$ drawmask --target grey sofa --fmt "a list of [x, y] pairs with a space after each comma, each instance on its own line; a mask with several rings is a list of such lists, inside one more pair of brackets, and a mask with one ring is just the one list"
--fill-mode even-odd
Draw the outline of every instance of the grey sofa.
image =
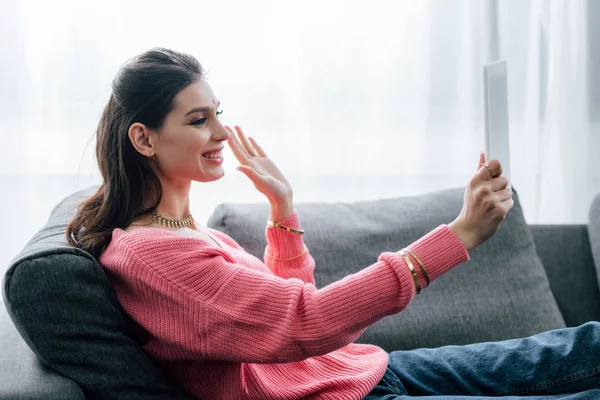
[[[121, 310], [101, 268], [90, 255], [67, 245], [63, 237], [66, 224], [73, 216], [77, 203], [98, 189], [94, 187], [70, 195], [54, 208], [48, 222], [12, 261], [3, 279], [4, 307], [0, 307], [0, 399], [154, 398], [159, 399], [187, 398], [186, 394], [149, 360], [129, 335], [127, 317]], [[518, 200], [499, 232], [489, 241], [471, 253], [471, 260], [436, 280], [401, 313], [384, 319], [372, 326], [359, 338], [360, 342], [374, 343], [388, 350], [429, 347], [515, 338], [566, 326], [574, 326], [600, 318], [600, 296], [594, 255], [600, 256], [600, 230], [595, 226], [600, 217], [600, 198], [592, 205], [590, 225], [527, 226]], [[442, 223], [449, 223], [459, 213], [464, 189], [458, 188], [418, 196], [345, 204], [297, 204], [306, 242], [316, 262], [315, 276], [318, 288], [374, 263], [379, 252], [400, 249]], [[265, 246], [264, 231], [268, 210], [265, 204], [224, 204], [216, 208], [207, 225], [225, 232], [260, 259]]]

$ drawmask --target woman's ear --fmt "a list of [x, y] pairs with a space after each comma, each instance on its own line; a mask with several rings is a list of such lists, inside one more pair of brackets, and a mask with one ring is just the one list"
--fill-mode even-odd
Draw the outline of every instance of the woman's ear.
[[150, 131], [144, 124], [136, 122], [131, 125], [128, 132], [128, 135], [134, 148], [141, 154], [146, 157], [151, 157], [155, 152], [150, 135]]

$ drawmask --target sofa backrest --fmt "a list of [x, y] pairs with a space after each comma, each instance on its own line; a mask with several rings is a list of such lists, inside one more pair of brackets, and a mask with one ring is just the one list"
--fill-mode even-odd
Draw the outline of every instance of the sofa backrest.
[[589, 237], [590, 241], [592, 255], [595, 262], [597, 282], [600, 284], [600, 193], [598, 193], [593, 200], [589, 211], [588, 222]]
[[[515, 205], [508, 215], [498, 233], [484, 244], [471, 252], [471, 261], [457, 267], [434, 282], [401, 313], [385, 318], [368, 329], [357, 341], [376, 344], [389, 351], [395, 350], [499, 340], [527, 336], [540, 332], [566, 326], [549, 287], [549, 283], [515, 192]], [[461, 211], [464, 187], [416, 196], [349, 203], [312, 203], [296, 204], [307, 245], [316, 262], [315, 278], [319, 288], [372, 264], [381, 252], [401, 249], [441, 224], [451, 222]], [[208, 226], [223, 231], [235, 239], [245, 250], [262, 259], [266, 241], [264, 231], [269, 212], [268, 204], [222, 204], [209, 219]]]
[[595, 264], [591, 251], [587, 225], [530, 225], [536, 246], [536, 250], [541, 259], [548, 277], [551, 290], [567, 326], [572, 327], [577, 326], [589, 321], [600, 321], [600, 292]]

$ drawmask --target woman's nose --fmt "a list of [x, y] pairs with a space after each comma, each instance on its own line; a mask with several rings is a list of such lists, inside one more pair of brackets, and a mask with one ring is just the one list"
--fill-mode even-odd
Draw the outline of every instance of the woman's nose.
[[220, 121], [218, 123], [217, 132], [214, 134], [215, 140], [220, 141], [225, 141], [229, 139], [230, 133], [223, 125]]

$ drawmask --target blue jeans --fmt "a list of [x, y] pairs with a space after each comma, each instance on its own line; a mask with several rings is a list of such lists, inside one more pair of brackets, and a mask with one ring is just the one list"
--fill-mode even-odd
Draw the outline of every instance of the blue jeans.
[[396, 351], [389, 353], [388, 368], [382, 380], [364, 400], [395, 400], [418, 396], [423, 399], [479, 399], [502, 396], [506, 399], [529, 397], [548, 399], [600, 399], [600, 322], [589, 322], [577, 327], [553, 330], [525, 338], [460, 346], [445, 346], [433, 349], [425, 348], [406, 351]]

